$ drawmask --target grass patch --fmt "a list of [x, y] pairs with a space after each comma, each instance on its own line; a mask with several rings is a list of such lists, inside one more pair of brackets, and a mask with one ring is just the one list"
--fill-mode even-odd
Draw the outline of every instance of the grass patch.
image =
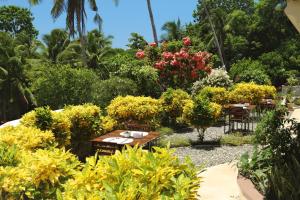
[[253, 144], [254, 135], [244, 135], [240, 133], [232, 133], [234, 134], [229, 134], [221, 137], [220, 142], [222, 145], [226, 145], [239, 146], [246, 144]]
[[161, 137], [162, 136], [172, 135], [174, 132], [174, 130], [172, 128], [166, 127], [162, 127], [157, 130], [156, 131], [160, 133]]
[[166, 147], [170, 142], [170, 147], [182, 147], [191, 146], [191, 144], [190, 140], [186, 137], [178, 135], [171, 137], [165, 137], [161, 138], [158, 142], [158, 146], [162, 147]]

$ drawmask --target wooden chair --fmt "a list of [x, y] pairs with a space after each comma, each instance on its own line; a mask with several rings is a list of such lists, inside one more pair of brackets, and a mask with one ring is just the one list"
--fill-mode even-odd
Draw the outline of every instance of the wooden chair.
[[116, 154], [114, 153], [118, 150], [121, 150], [122, 146], [121, 146], [117, 144], [111, 143], [112, 144], [107, 144], [99, 142], [93, 142], [92, 144], [93, 150], [93, 154], [97, 152], [99, 156], [100, 155], [104, 155], [102, 156], [109, 155], [107, 156], [111, 155]]
[[[250, 122], [252, 125], [252, 131], [253, 129], [253, 124], [251, 119], [250, 112], [247, 108], [241, 107], [233, 107], [229, 109], [228, 108], [229, 122], [229, 132], [231, 132], [235, 130], [235, 122], [236, 124], [237, 130], [250, 131]], [[241, 125], [241, 129], [238, 129], [239, 125], [240, 123]]]

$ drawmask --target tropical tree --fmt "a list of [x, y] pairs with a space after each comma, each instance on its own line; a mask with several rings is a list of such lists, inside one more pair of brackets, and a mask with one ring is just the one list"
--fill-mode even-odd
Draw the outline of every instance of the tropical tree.
[[176, 23], [176, 21], [169, 21], [164, 24], [161, 29], [167, 33], [161, 36], [162, 40], [168, 40], [166, 41], [177, 40], [181, 40], [183, 35], [183, 31], [181, 25], [180, 19], [178, 19]]
[[153, 35], [154, 41], [157, 45], [158, 43], [158, 39], [155, 25], [154, 18], [151, 5], [151, 0], [147, 0], [147, 6], [149, 14], [151, 24]]
[[0, 31], [0, 64], [1, 62], [0, 71], [0, 97], [1, 95], [0, 104], [0, 121], [4, 122], [8, 120], [16, 118], [30, 109], [36, 105], [34, 98], [27, 86], [28, 86], [24, 72], [24, 60], [16, 51], [19, 47], [14, 45], [14, 39], [8, 34]]
[[142, 36], [137, 33], [131, 33], [131, 37], [128, 39], [129, 43], [127, 46], [132, 49], [136, 49], [136, 50], [140, 49], [144, 49], [147, 44], [148, 44], [146, 40], [145, 40], [143, 36]]
[[61, 29], [54, 29], [49, 33], [51, 34], [45, 34], [42, 38], [47, 47], [47, 55], [50, 60], [54, 63], [56, 63], [58, 54], [60, 53], [69, 45], [70, 41], [68, 38], [68, 34], [65, 30]]
[[33, 23], [34, 18], [29, 10], [25, 8], [21, 8], [16, 6], [1, 6], [0, 9], [0, 31], [6, 32], [11, 34], [11, 35], [15, 37], [19, 34], [22, 33], [26, 33], [26, 34], [30, 39], [34, 39], [38, 35], [38, 31], [34, 28]]

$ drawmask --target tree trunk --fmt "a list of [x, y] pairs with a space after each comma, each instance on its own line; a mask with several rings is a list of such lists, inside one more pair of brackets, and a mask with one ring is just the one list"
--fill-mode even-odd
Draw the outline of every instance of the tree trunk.
[[156, 30], [154, 20], [153, 14], [151, 6], [151, 0], [147, 0], [147, 5], [150, 18], [152, 29], [154, 41], [157, 45], [158, 43], [157, 33]]
[[215, 30], [214, 25], [212, 22], [209, 12], [206, 6], [204, 1], [203, 0], [203, 5], [209, 21], [209, 23], [211, 27], [214, 37], [215, 43], [217, 47], [219, 56], [222, 64], [224, 66], [221, 66], [226, 68], [223, 55], [222, 51], [217, 35]]

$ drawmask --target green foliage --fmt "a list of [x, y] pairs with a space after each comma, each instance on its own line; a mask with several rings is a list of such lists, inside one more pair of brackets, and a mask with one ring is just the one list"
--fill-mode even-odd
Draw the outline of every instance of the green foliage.
[[176, 136], [166, 137], [161, 138], [158, 142], [158, 146], [162, 147], [166, 147], [169, 146], [173, 148], [178, 147], [184, 147], [191, 146], [191, 142], [190, 139], [185, 136], [177, 135]]
[[242, 59], [244, 60], [240, 60], [233, 64], [230, 70], [230, 74], [234, 81], [237, 82], [255, 82], [253, 83], [264, 85], [262, 84], [267, 84], [267, 85], [271, 83], [270, 79], [266, 73], [265, 68], [267, 69], [262, 63], [256, 60], [246, 59]]
[[120, 96], [133, 95], [137, 95], [138, 93], [138, 87], [136, 83], [132, 80], [127, 78], [116, 77], [112, 77], [112, 78], [105, 80], [99, 82], [95, 84], [95, 91], [93, 94], [93, 101], [95, 102], [102, 107], [106, 107], [115, 97]]
[[132, 49], [136, 49], [136, 50], [140, 49], [144, 49], [148, 44], [146, 40], [145, 40], [143, 36], [142, 36], [137, 33], [131, 33], [131, 37], [128, 39], [129, 43], [127, 46]]
[[175, 132], [174, 131], [172, 128], [166, 127], [160, 127], [160, 128], [156, 130], [156, 131], [160, 133], [160, 136], [171, 135]]
[[178, 127], [186, 125], [190, 122], [189, 121], [188, 117], [192, 111], [194, 103], [193, 102], [189, 94], [181, 89], [177, 89], [175, 90], [171, 88], [168, 89], [168, 90], [161, 95], [160, 100], [162, 103], [162, 108], [164, 112], [164, 119], [161, 121], [167, 125], [171, 125], [173, 127]]
[[34, 80], [31, 87], [39, 105], [41, 106], [46, 105], [50, 106], [52, 109], [56, 109], [63, 108], [67, 104], [77, 104], [93, 102], [94, 87], [93, 87], [98, 78], [93, 71], [86, 69], [81, 68], [77, 69], [72, 68], [69, 66], [53, 66], [50, 68], [44, 69], [43, 73], [39, 74], [41, 75]]
[[34, 18], [31, 13], [29, 9], [19, 7], [15, 6], [1, 6], [0, 9], [0, 31], [3, 31], [11, 34], [14, 36], [22, 32], [26, 33], [26, 35], [29, 35], [31, 40], [35, 38], [38, 34], [38, 32], [34, 27], [32, 21], [33, 23]]
[[172, 198], [177, 199], [196, 199], [200, 179], [197, 175], [197, 171], [194, 165], [188, 159], [180, 165], [179, 159], [173, 156], [172, 151], [165, 149], [156, 148], [154, 152], [143, 151], [141, 148], [134, 148], [126, 147], [128, 149], [109, 157], [103, 157], [96, 162], [96, 158], [89, 158], [83, 170], [84, 173], [77, 173], [74, 178], [69, 180], [64, 186], [64, 191], [61, 196], [64, 200], [80, 198], [89, 199], [166, 199]]
[[226, 145], [239, 146], [246, 144], [252, 144], [253, 142], [254, 137], [251, 135], [243, 135], [240, 133], [235, 133], [231, 134], [225, 135], [221, 137], [220, 142], [222, 145]]
[[203, 97], [199, 95], [195, 97], [194, 101], [195, 105], [194, 105], [192, 114], [190, 117], [190, 121], [193, 126], [195, 126], [199, 134], [199, 140], [203, 142], [204, 137], [204, 133], [206, 129], [210, 126], [220, 117], [222, 108], [219, 104], [214, 103], [210, 102], [207, 98], [203, 98]]
[[158, 97], [161, 92], [161, 89], [158, 84], [158, 73], [156, 69], [148, 65], [140, 65], [143, 63], [135, 62], [130, 62], [125, 64], [125, 63], [120, 65], [120, 68], [113, 74], [119, 76], [119, 77], [128, 78], [132, 80], [136, 83], [138, 90], [138, 94], [147, 96]]
[[168, 41], [177, 40], [181, 40], [183, 36], [183, 31], [180, 20], [179, 18], [177, 21], [169, 21], [163, 24], [162, 28], [161, 29], [166, 32], [166, 33], [161, 36], [162, 39]]
[[265, 148], [264, 150], [260, 150], [256, 148], [251, 156], [247, 153], [246, 153], [241, 156], [239, 164], [238, 163], [240, 173], [244, 176], [250, 178], [251, 180], [255, 185], [258, 189], [260, 191], [264, 193], [267, 191], [268, 187], [268, 173], [270, 172], [271, 168], [271, 149], [269, 148]]

